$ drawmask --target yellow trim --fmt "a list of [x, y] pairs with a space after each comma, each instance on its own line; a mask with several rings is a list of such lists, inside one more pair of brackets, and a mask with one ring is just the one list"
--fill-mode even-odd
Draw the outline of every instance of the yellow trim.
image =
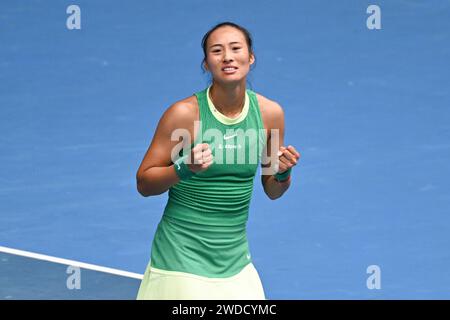
[[209, 92], [210, 92], [211, 84], [207, 89], [207, 93], [206, 93], [208, 105], [211, 112], [217, 120], [226, 125], [236, 124], [244, 120], [247, 115], [249, 110], [250, 100], [246, 89], [245, 96], [244, 106], [240, 114], [237, 118], [231, 118], [226, 116], [218, 111], [211, 100]]

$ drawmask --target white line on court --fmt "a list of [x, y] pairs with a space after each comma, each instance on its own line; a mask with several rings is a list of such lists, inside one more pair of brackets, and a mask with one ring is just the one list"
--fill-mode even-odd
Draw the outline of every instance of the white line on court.
[[112, 274], [126, 277], [138, 279], [142, 279], [144, 275], [116, 269], [95, 265], [61, 258], [59, 258], [41, 254], [0, 246], [0, 252], [21, 256], [35, 259], [57, 263], [75, 267]]

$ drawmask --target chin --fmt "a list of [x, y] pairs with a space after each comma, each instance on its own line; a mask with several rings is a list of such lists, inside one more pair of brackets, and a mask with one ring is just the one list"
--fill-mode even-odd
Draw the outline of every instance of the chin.
[[218, 82], [226, 84], [238, 84], [242, 82], [243, 80], [244, 82], [246, 81], [246, 77], [245, 76], [243, 77], [235, 75], [231, 75], [233, 76], [228, 76], [222, 77], [224, 76], [217, 77], [214, 79]]

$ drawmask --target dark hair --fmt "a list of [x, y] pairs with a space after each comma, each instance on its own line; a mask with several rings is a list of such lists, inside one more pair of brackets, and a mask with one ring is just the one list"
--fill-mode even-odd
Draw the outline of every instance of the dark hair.
[[204, 57], [201, 63], [201, 67], [204, 73], [206, 72], [204, 68], [204, 62], [206, 61], [207, 53], [207, 43], [208, 39], [212, 32], [213, 32], [217, 29], [224, 26], [228, 26], [233, 27], [239, 30], [244, 34], [249, 51], [249, 53], [254, 55], [255, 61], [253, 65], [253, 69], [256, 64], [256, 57], [254, 54], [252, 37], [249, 31], [245, 28], [232, 22], [225, 21], [227, 22], [223, 22], [216, 25], [207, 32], [203, 37], [201, 44], [203, 50], [204, 56]]

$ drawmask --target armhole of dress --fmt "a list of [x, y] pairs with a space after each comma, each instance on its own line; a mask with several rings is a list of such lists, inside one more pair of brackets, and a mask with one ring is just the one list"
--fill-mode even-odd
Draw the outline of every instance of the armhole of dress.
[[[197, 103], [198, 113], [198, 119], [194, 120], [200, 122], [200, 126], [203, 126], [202, 118], [201, 113], [202, 115], [201, 103], [200, 99], [199, 94], [195, 94], [196, 99]], [[193, 134], [194, 134], [193, 141], [191, 145], [191, 149], [194, 147], [199, 137], [198, 134], [200, 130], [200, 132], [204, 129], [200, 127], [199, 127], [197, 132], [194, 131]], [[194, 128], [195, 130], [195, 125]]]
[[262, 153], [263, 153], [267, 143], [267, 128], [265, 128], [264, 123], [262, 117], [262, 113], [260, 104], [258, 100], [258, 98], [255, 92], [251, 91], [250, 90], [250, 95], [252, 96], [255, 101], [255, 106], [257, 110], [256, 110], [259, 126], [259, 131], [258, 135], [259, 139], [259, 145], [261, 149], [259, 153], [258, 154], [258, 158], [259, 166], [261, 165]]
[[[197, 104], [198, 110], [199, 119], [196, 119], [196, 121], [200, 121], [201, 117], [200, 103], [199, 99], [198, 94], [193, 94], [193, 96], [195, 96], [197, 100]], [[198, 133], [194, 132], [194, 140], [191, 144], [190, 149], [191, 149], [195, 146], [196, 140], [197, 138], [198, 140]], [[182, 151], [184, 150], [182, 149], [178, 152], [178, 156], [181, 157], [183, 156]], [[200, 123], [201, 125], [203, 124], [201, 123]], [[199, 129], [200, 131], [200, 128]]]
[[253, 98], [255, 102], [258, 121], [260, 129], [265, 129], [264, 124], [262, 117], [262, 113], [259, 101], [258, 100], [256, 93], [252, 91], [251, 90], [249, 94], [253, 97]]

